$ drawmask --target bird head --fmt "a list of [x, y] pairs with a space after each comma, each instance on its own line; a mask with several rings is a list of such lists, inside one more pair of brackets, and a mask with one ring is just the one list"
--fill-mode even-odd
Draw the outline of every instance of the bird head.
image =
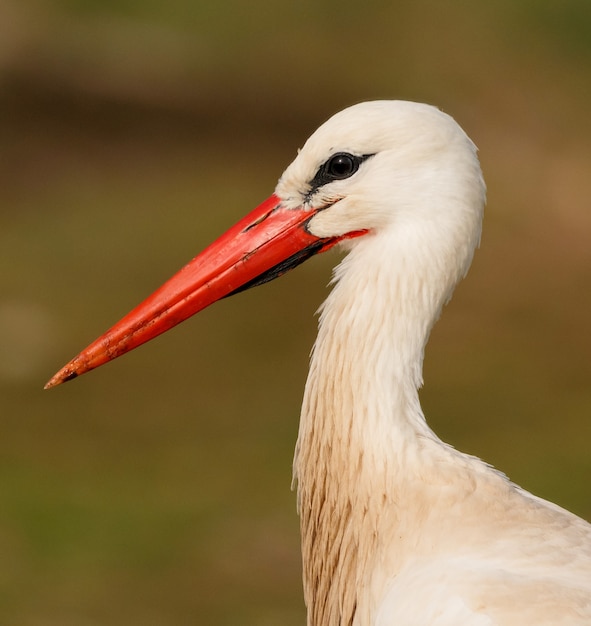
[[456, 222], [461, 232], [467, 226], [479, 232], [484, 200], [484, 186], [474, 144], [452, 118], [433, 106], [405, 101], [373, 101], [352, 106], [336, 114], [326, 122], [310, 137], [281, 177], [275, 192], [288, 209], [304, 207], [316, 212], [307, 225], [308, 231], [319, 237], [334, 237], [357, 231], [377, 233], [409, 224], [416, 228], [431, 225], [448, 231]]
[[449, 242], [451, 248], [466, 249], [464, 257], [469, 258], [479, 237], [484, 189], [474, 145], [450, 117], [431, 106], [401, 101], [377, 101], [355, 105], [333, 116], [310, 137], [280, 179], [274, 194], [221, 236], [148, 298], [61, 369], [47, 384], [49, 388], [78, 376], [146, 342], [220, 299], [274, 279], [312, 256], [342, 242], [352, 245], [363, 236], [392, 232], [429, 232], [433, 245], [440, 241]]

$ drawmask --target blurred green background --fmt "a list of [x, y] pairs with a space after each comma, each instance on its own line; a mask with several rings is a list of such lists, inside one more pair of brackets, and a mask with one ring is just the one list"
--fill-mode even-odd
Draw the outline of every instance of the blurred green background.
[[483, 240], [472, 269], [434, 331], [426, 356], [424, 408], [432, 426], [447, 441], [496, 465], [525, 487], [591, 519], [591, 367], [591, 119], [591, 4], [588, 0], [398, 1], [215, 2], [211, 0], [4, 0], [0, 6], [0, 424], [0, 624], [23, 626], [303, 624], [298, 525], [290, 480], [300, 401], [316, 325], [313, 313], [326, 294], [331, 268], [340, 257], [333, 252], [315, 259], [279, 281], [222, 302], [145, 347], [66, 386], [43, 393], [42, 384], [57, 369], [225, 229], [273, 191], [276, 180], [310, 132], [335, 111], [360, 100], [399, 97], [437, 104], [455, 117], [478, 145], [490, 192]]

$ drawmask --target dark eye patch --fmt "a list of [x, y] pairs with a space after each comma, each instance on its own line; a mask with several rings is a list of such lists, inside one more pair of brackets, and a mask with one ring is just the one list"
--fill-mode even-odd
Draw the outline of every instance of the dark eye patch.
[[350, 177], [356, 173], [363, 162], [373, 155], [356, 155], [345, 152], [340, 152], [333, 155], [322, 164], [310, 182], [310, 191], [306, 194], [309, 199], [321, 186], [337, 180], [342, 180]]

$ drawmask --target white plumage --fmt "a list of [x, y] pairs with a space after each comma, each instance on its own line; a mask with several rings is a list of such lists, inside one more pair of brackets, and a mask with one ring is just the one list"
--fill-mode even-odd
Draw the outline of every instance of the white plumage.
[[433, 325], [455, 286], [467, 271], [480, 236], [485, 189], [474, 145], [450, 117], [427, 105], [394, 101], [362, 103], [335, 115], [312, 135], [283, 175], [274, 194], [211, 245], [146, 300], [60, 370], [47, 384], [47, 388], [71, 379], [143, 343], [222, 297], [271, 280], [312, 255], [340, 242], [350, 250], [335, 272], [334, 288], [321, 309], [319, 329], [306, 386], [294, 463], [301, 523], [305, 597], [309, 626], [591, 626], [591, 526], [580, 518], [517, 487], [490, 466], [443, 443], [427, 425], [418, 400], [424, 348]]
[[[351, 625], [358, 626], [460, 626], [591, 625], [591, 526], [573, 514], [529, 494], [477, 458], [460, 453], [438, 439], [426, 423], [419, 402], [423, 352], [431, 328], [458, 280], [466, 273], [479, 238], [485, 191], [474, 146], [452, 118], [429, 106], [405, 102], [371, 102], [354, 106], [334, 116], [314, 133], [281, 178], [275, 194], [295, 207], [306, 201], [315, 206], [330, 205], [310, 220], [309, 231], [318, 236], [331, 236], [367, 228], [369, 234], [348, 241], [349, 254], [335, 271], [335, 287], [323, 306], [306, 388], [294, 465], [301, 519], [305, 591], [309, 626]], [[352, 177], [327, 184], [307, 199], [309, 183], [322, 163], [333, 153], [373, 154]]]

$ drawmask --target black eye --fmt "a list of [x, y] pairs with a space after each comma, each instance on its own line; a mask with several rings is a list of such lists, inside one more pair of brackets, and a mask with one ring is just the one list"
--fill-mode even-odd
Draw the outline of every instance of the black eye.
[[347, 153], [338, 153], [331, 157], [324, 165], [325, 175], [332, 180], [340, 180], [345, 179], [353, 175], [358, 169], [360, 164], [360, 160], [359, 158]]
[[348, 178], [355, 174], [362, 163], [373, 155], [369, 154], [365, 155], [355, 155], [345, 152], [341, 152], [335, 154], [322, 164], [309, 184], [310, 188], [306, 196], [309, 199], [322, 186], [337, 180], [343, 180]]

